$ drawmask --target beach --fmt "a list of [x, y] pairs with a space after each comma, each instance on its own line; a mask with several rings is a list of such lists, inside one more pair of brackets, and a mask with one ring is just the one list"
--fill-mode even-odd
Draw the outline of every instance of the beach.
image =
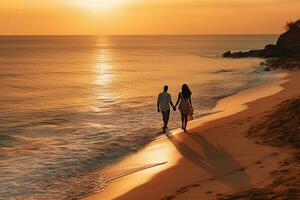
[[[191, 89], [195, 120], [221, 110], [212, 110], [219, 100], [244, 90], [258, 86], [278, 79], [277, 73], [265, 71], [266, 66], [259, 64], [264, 60], [260, 58], [230, 59], [221, 57], [222, 53], [228, 49], [243, 49], [262, 48], [264, 44], [274, 42], [278, 35], [163, 35], [157, 36], [4, 36], [0, 37], [1, 48], [0, 59], [0, 91], [7, 91], [0, 94], [0, 179], [0, 198], [7, 199], [17, 198], [26, 199], [78, 199], [105, 188], [108, 181], [121, 175], [167, 161], [171, 163], [170, 159], [134, 161], [132, 165], [123, 167], [115, 166], [119, 161], [134, 154], [150, 142], [164, 136], [161, 129], [161, 116], [156, 107], [157, 96], [167, 83], [174, 104], [176, 100], [182, 84], [187, 83]], [[175, 129], [180, 126], [180, 112], [172, 112], [168, 128]]]
[[[275, 112], [279, 105], [288, 100], [294, 100], [299, 98], [299, 71], [293, 71], [287, 74], [283, 74], [281, 79], [250, 89], [242, 91], [236, 94], [220, 100], [214, 109], [216, 113], [191, 122], [188, 126], [188, 133], [184, 133], [178, 129], [172, 130], [169, 136], [161, 137], [147, 145], [137, 152], [122, 160], [109, 170], [114, 171], [131, 168], [130, 173], [120, 173], [119, 177], [110, 181], [106, 188], [102, 191], [86, 198], [87, 200], [122, 199], [212, 199], [234, 199], [239, 198], [250, 199], [255, 197], [263, 199], [277, 198], [282, 199], [292, 198], [297, 199], [299, 192], [294, 189], [287, 193], [281, 191], [290, 191], [289, 187], [299, 184], [297, 180], [291, 183], [289, 177], [294, 175], [282, 170], [282, 166], [298, 166], [296, 161], [292, 159], [293, 148], [286, 145], [271, 145], [267, 133], [258, 135], [254, 133], [264, 130], [268, 131], [268, 126], [264, 127], [264, 122], [276, 119], [281, 121]], [[279, 183], [274, 179], [283, 176]], [[133, 168], [138, 165], [145, 168]], [[276, 128], [271, 131], [276, 133]]]

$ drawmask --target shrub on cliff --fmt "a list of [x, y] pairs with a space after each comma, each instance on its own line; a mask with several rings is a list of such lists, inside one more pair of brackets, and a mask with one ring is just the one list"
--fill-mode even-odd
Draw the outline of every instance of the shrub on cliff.
[[300, 19], [297, 19], [299, 20], [287, 22], [286, 26], [286, 30], [289, 31], [299, 31], [300, 29]]

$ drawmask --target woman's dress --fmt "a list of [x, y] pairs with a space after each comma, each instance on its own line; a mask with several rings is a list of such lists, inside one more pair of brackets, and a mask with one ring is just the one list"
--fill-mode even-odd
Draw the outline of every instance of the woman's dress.
[[190, 110], [190, 105], [189, 100], [188, 98], [184, 98], [181, 92], [180, 94], [181, 98], [180, 99], [179, 107], [178, 107], [181, 113], [184, 114], [188, 114], [188, 113]]

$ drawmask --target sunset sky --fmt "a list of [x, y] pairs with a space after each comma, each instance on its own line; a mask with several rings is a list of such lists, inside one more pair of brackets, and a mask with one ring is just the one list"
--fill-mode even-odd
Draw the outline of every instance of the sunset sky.
[[300, 0], [8, 0], [6, 1], [0, 1], [0, 34], [5, 35], [9, 35], [24, 34], [28, 35], [75, 34], [97, 34], [101, 35], [114, 34], [120, 35], [123, 34], [252, 34], [279, 33], [283, 31], [284, 25], [287, 21], [294, 20], [300, 18]]

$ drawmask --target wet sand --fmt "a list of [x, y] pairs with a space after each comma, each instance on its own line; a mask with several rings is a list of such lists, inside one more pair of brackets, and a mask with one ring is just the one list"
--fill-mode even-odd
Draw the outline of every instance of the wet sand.
[[[251, 89], [242, 92], [219, 101], [214, 111], [223, 111], [191, 122], [188, 127], [188, 133], [184, 133], [179, 129], [173, 130], [169, 136], [160, 138], [152, 142], [141, 150], [121, 161], [116, 165], [108, 170], [120, 175], [115, 179], [109, 182], [107, 187], [101, 192], [86, 198], [92, 200], [116, 199], [120, 200], [161, 199], [235, 199], [244, 191], [248, 192], [250, 196], [259, 189], [263, 189], [273, 184], [275, 179], [274, 175], [291, 156], [291, 152], [275, 145], [269, 145], [259, 136], [252, 137], [253, 131], [257, 132], [264, 127], [259, 125], [284, 101], [297, 98], [300, 94], [299, 85], [300, 72], [293, 72], [279, 80]], [[248, 134], [251, 129], [252, 134]]]

